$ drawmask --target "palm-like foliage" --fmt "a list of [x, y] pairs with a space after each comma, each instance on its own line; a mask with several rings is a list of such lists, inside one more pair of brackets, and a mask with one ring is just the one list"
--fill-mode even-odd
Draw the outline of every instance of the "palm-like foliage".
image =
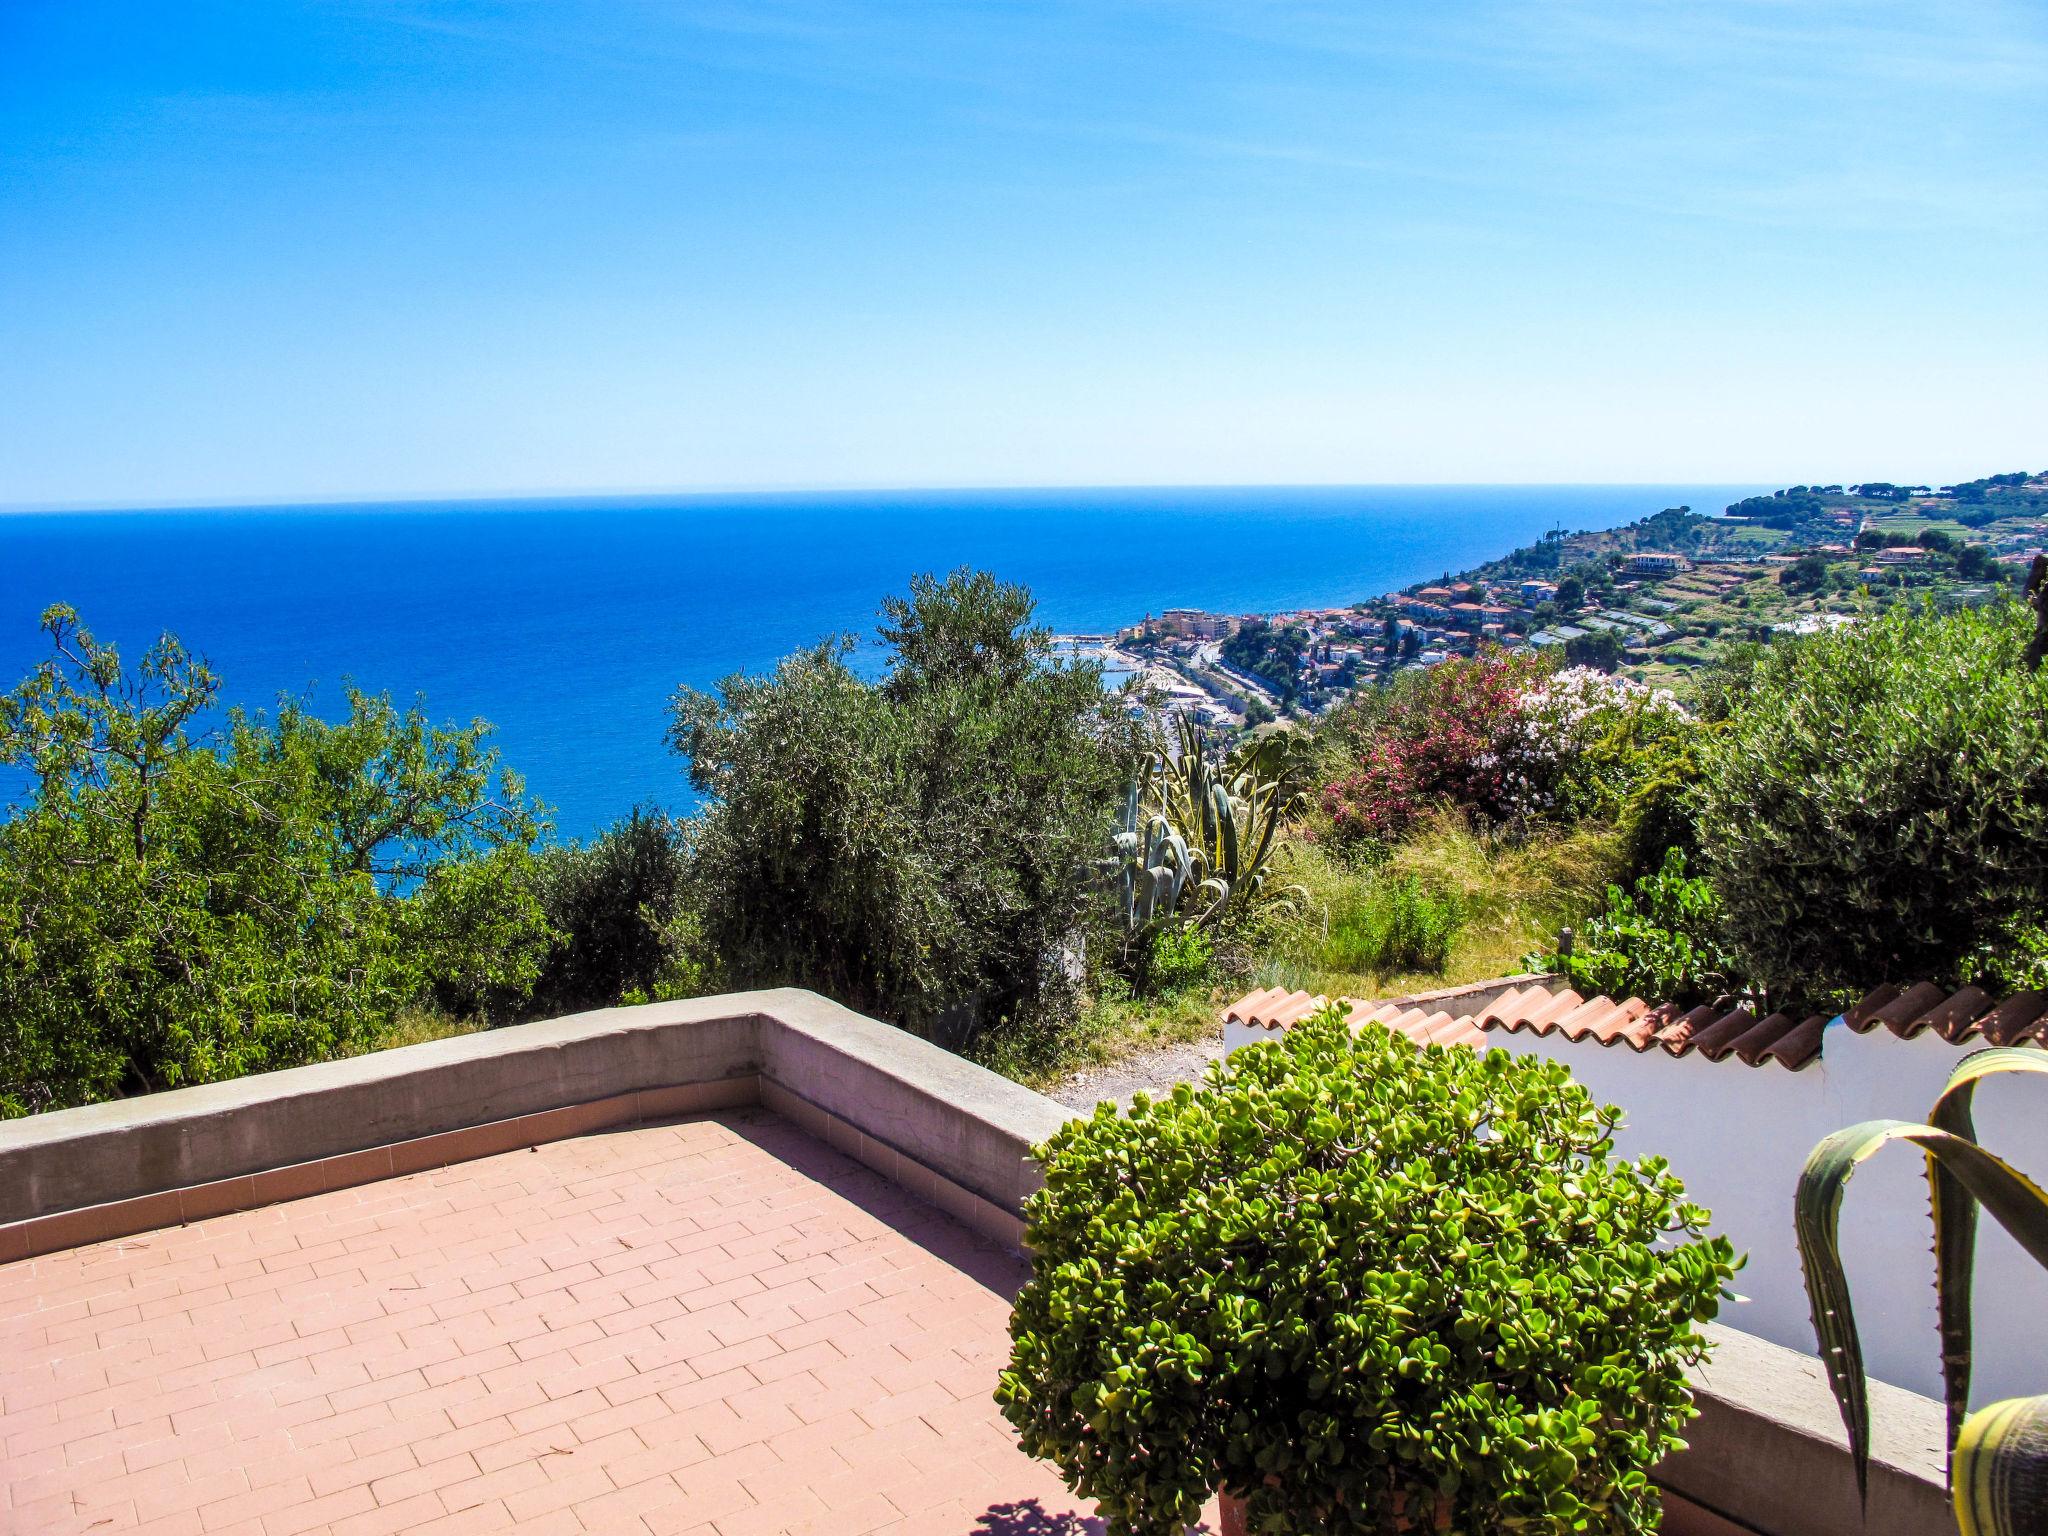
[[1796, 1222], [1805, 1280], [1822, 1357], [1850, 1439], [1860, 1492], [1867, 1492], [1870, 1422], [1863, 1358], [1839, 1248], [1838, 1219], [1846, 1184], [1856, 1167], [1890, 1142], [1907, 1140], [1926, 1155], [1935, 1236], [1938, 1306], [1950, 1454], [1950, 1487], [1962, 1536], [2004, 1536], [2040, 1530], [2048, 1511], [2048, 1396], [1998, 1402], [1972, 1416], [1968, 1411], [1972, 1332], [1970, 1306], [1977, 1210], [1980, 1204], [2042, 1265], [2048, 1268], [2048, 1193], [1975, 1141], [1971, 1106], [1977, 1082], [2002, 1072], [2048, 1073], [2048, 1057], [2033, 1049], [1999, 1048], [1974, 1053], [1958, 1064], [1925, 1125], [1893, 1120], [1868, 1121], [1835, 1133], [1815, 1148], [1799, 1178]]

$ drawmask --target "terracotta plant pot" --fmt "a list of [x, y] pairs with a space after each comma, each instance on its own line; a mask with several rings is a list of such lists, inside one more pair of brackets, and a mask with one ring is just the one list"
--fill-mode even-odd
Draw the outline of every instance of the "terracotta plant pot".
[[1231, 1493], [1219, 1491], [1218, 1498], [1221, 1531], [1219, 1536], [1246, 1536], [1246, 1513], [1243, 1499]]

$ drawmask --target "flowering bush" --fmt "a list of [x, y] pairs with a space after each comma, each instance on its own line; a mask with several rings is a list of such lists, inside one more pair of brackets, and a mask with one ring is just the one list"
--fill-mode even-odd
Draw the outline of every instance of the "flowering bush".
[[1525, 795], [1512, 809], [1519, 820], [1552, 813], [1570, 819], [1594, 813], [1611, 813], [1650, 772], [1652, 761], [1692, 722], [1672, 692], [1580, 666], [1556, 672], [1519, 696], [1517, 722], [1504, 753], [1522, 768], [1517, 781]]
[[1393, 687], [1374, 719], [1364, 711], [1338, 724], [1351, 759], [1343, 771], [1322, 787], [1321, 804], [1340, 838], [1386, 841], [1398, 838], [1423, 811], [1445, 804], [1466, 810], [1482, 823], [1514, 820], [1531, 794], [1522, 762], [1523, 697], [1546, 675], [1542, 658], [1491, 651], [1470, 660], [1452, 660], [1425, 671], [1405, 673]]
[[1584, 667], [1551, 672], [1543, 658], [1495, 651], [1404, 676], [1375, 712], [1362, 710], [1344, 724], [1351, 761], [1322, 790], [1322, 805], [1339, 837], [1394, 841], [1426, 810], [1446, 806], [1461, 809], [1482, 825], [1518, 824], [1544, 818], [1569, 820], [1596, 813], [1612, 815], [1692, 723], [1671, 693]]

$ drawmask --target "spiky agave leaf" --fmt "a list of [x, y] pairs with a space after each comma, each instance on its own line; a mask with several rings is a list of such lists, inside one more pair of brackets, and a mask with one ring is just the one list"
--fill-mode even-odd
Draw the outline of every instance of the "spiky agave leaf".
[[[1947, 1440], [1953, 1454], [1967, 1414], [1972, 1354], [1972, 1296], [1977, 1208], [1957, 1177], [1930, 1155], [1928, 1169], [1937, 1246], [1937, 1301], [1947, 1422]], [[1974, 1142], [1973, 1104], [1976, 1087], [1985, 1078], [2009, 1072], [2048, 1074], [2048, 1059], [2039, 1050], [2004, 1047], [1975, 1051], [1957, 1064], [1929, 1116], [1930, 1126]]]
[[1960, 1536], [2030, 1536], [2039, 1531], [2043, 1509], [2048, 1509], [2048, 1395], [1997, 1402], [1966, 1419], [1953, 1448], [1951, 1470], [1952, 1498]]
[[[1185, 716], [1177, 716], [1171, 745], [1163, 744], [1148, 761], [1144, 781], [1147, 804], [1183, 838], [1187, 871], [1168, 917], [1191, 889], [1205, 903], [1188, 919], [1199, 926], [1217, 922], [1232, 905], [1242, 908], [1264, 897], [1267, 869], [1280, 827], [1302, 798], [1292, 779], [1300, 756], [1291, 738], [1275, 735], [1216, 754], [1205, 729]], [[1147, 851], [1146, 862], [1158, 863], [1157, 855]]]
[[[2013, 1167], [1973, 1142], [1934, 1127], [1895, 1120], [1873, 1120], [1834, 1133], [1816, 1146], [1800, 1176], [1795, 1204], [1795, 1221], [1806, 1288], [1822, 1358], [1849, 1437], [1860, 1496], [1866, 1496], [1869, 1449], [1869, 1410], [1863, 1358], [1839, 1247], [1838, 1216], [1847, 1182], [1857, 1166], [1893, 1141], [1911, 1141], [1955, 1176], [1968, 1196], [1975, 1197], [2038, 1262], [2048, 1267], [2048, 1195]], [[1937, 1233], [1937, 1252], [1944, 1252], [1943, 1233]], [[1938, 1210], [1938, 1220], [1953, 1216]]]

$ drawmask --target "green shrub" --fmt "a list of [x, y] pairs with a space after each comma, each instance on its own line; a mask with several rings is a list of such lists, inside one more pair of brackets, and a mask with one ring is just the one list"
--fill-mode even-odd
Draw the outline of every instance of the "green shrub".
[[1704, 774], [1702, 752], [1704, 741], [1717, 727], [1699, 723], [1659, 745], [1661, 749], [1644, 755], [1632, 787], [1621, 801], [1614, 817], [1620, 836], [1625, 869], [1632, 878], [1659, 872], [1669, 851], [1676, 848], [1690, 864], [1698, 865], [1697, 805]]
[[1414, 877], [1382, 876], [1358, 887], [1353, 898], [1332, 907], [1322, 960], [1331, 970], [1386, 975], [1409, 971], [1442, 974], [1466, 918], [1464, 903], [1453, 893], [1432, 890]]
[[2033, 618], [2020, 604], [1942, 614], [1900, 609], [1862, 625], [1771, 647], [1756, 657], [1748, 688], [1725, 729], [1708, 743], [1699, 817], [1700, 843], [1725, 910], [1729, 936], [1745, 967], [1773, 990], [1806, 996], [1861, 991], [1884, 980], [1956, 981], [1966, 957], [1998, 948], [2016, 924], [2037, 923], [2048, 909], [2048, 677], [2020, 665]]
[[0, 1115], [20, 1114], [301, 1064], [371, 1047], [406, 1008], [426, 1002], [460, 1017], [517, 1005], [530, 988], [549, 935], [533, 886], [537, 813], [486, 744], [489, 726], [433, 727], [422, 712], [350, 690], [346, 718], [331, 723], [288, 701], [270, 719], [231, 711], [218, 735], [198, 731], [219, 696], [215, 674], [166, 635], [130, 671], [64, 607], [43, 616], [56, 654], [0, 700], [0, 759], [32, 780], [33, 793], [0, 824]]
[[1660, 872], [1637, 879], [1630, 895], [1614, 884], [1607, 888], [1605, 910], [1582, 926], [1572, 953], [1531, 956], [1531, 967], [1561, 972], [1581, 995], [1637, 996], [1652, 1001], [1691, 1004], [1732, 988], [1736, 964], [1723, 945], [1721, 903], [1706, 878], [1687, 877], [1684, 851], [1674, 847], [1667, 852]]
[[1196, 926], [1178, 925], [1159, 930], [1153, 937], [1145, 970], [1146, 989], [1153, 995], [1170, 996], [1208, 983], [1214, 971], [1215, 951], [1208, 934]]
[[654, 807], [639, 807], [588, 844], [550, 848], [539, 857], [538, 886], [542, 907], [555, 936], [534, 988], [530, 1010], [537, 1017], [616, 1005], [622, 1001], [685, 995], [693, 962], [684, 945], [688, 867], [687, 824]]
[[1993, 941], [1965, 958], [1958, 969], [1958, 980], [1965, 985], [1973, 985], [2003, 997], [2023, 991], [2048, 990], [2048, 925], [2021, 920], [2014, 923]]
[[1618, 1111], [1597, 1106], [1559, 1063], [1495, 1052], [1419, 1047], [1377, 1028], [1354, 1034], [1328, 1009], [1274, 1044], [1244, 1048], [1211, 1068], [1205, 1085], [1068, 1124], [1039, 1151], [1047, 1182], [1026, 1208], [1035, 1272], [1015, 1303], [1012, 1358], [995, 1395], [1028, 1452], [1052, 1460], [1080, 1496], [1096, 1501], [1116, 1536], [1178, 1536], [1217, 1488], [1247, 1497], [1251, 1528], [1279, 1532], [1637, 1533], [1657, 1529], [1659, 1501], [1648, 1475], [1693, 1412], [1682, 1373], [1708, 1349], [1696, 1325], [1714, 1316], [1734, 1261], [1659, 1158], [1627, 1163], [1611, 1155]]

